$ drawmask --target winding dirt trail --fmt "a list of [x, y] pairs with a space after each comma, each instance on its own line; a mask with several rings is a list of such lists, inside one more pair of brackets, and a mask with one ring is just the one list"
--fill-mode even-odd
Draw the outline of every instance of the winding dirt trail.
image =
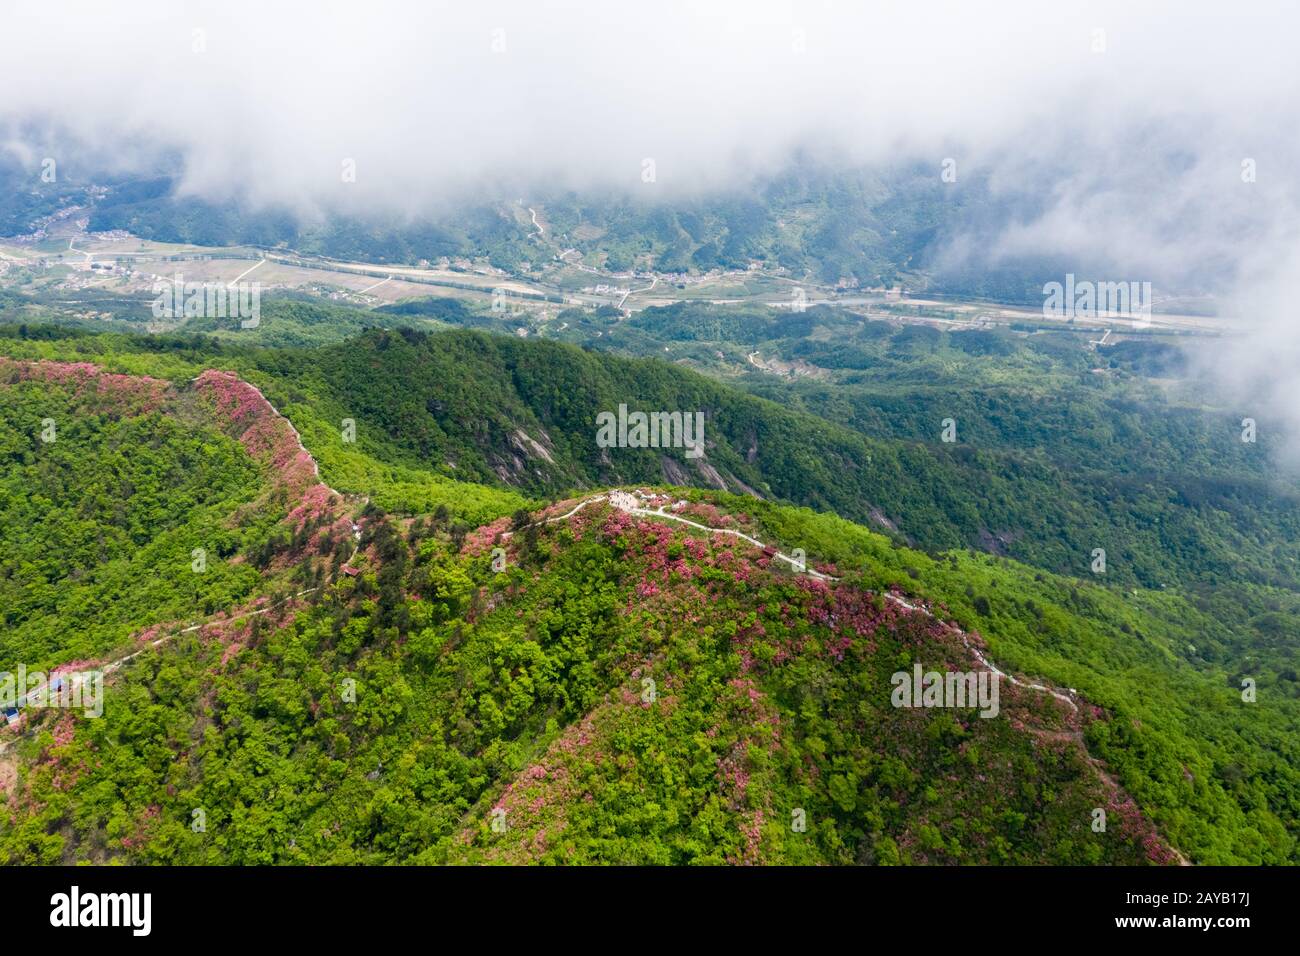
[[[97, 667], [80, 669], [102, 671], [105, 677], [117, 671], [124, 665], [142, 654], [170, 643], [182, 635], [199, 631], [214, 624], [224, 625], [237, 621], [265, 614], [296, 601], [305, 595], [315, 592], [320, 588], [309, 588], [265, 607], [246, 611], [229, 617], [220, 617], [221, 612], [216, 612], [199, 623], [180, 628], [151, 641], [129, 653], [101, 663]], [[36, 734], [36, 729], [29, 729], [20, 732], [12, 738], [0, 743], [0, 755], [21, 739]], [[47, 690], [49, 678], [27, 691], [27, 695], [37, 694]]]
[[[979, 648], [971, 643], [966, 632], [948, 622], [940, 622], [961, 636], [965, 645], [981, 665], [1011, 684], [1051, 695], [1077, 712], [1076, 691], [1018, 679], [997, 667]], [[729, 535], [753, 545], [766, 553], [770, 547], [757, 538], [734, 529], [717, 528], [668, 512], [666, 504], [654, 509], [627, 505], [619, 502], [614, 505], [627, 513], [658, 520], [675, 521], [709, 533]], [[837, 582], [841, 579], [808, 567], [806, 562], [771, 548], [770, 557], [788, 564], [796, 571], [824, 581]], [[612, 499], [613, 495], [601, 494], [583, 500], [567, 513], [532, 523], [528, 526], [540, 526], [570, 519], [588, 505]], [[901, 607], [934, 619], [934, 613], [924, 604], [914, 604], [894, 592], [881, 592], [884, 598]], [[630, 493], [614, 492], [642, 501], [647, 500], [640, 492]], [[501, 537], [508, 538], [514, 533], [507, 531]]]
[[[145, 652], [164, 646], [182, 635], [198, 631], [213, 624], [226, 624], [269, 613], [320, 589], [315, 587], [299, 591], [295, 594], [265, 607], [247, 610], [228, 617], [222, 617], [223, 611], [214, 612], [199, 623], [192, 623], [153, 640], [131, 652], [100, 663], [94, 668], [82, 668], [101, 670], [106, 677]], [[337, 498], [341, 506], [345, 506], [350, 498], [322, 481], [317, 461], [305, 446], [297, 429], [287, 417], [280, 413], [259, 388], [241, 377], [242, 381], [265, 403], [271, 414], [285, 423], [290, 430], [299, 450], [309, 458], [314, 478]], [[0, 754], [5, 753], [19, 740], [36, 732], [29, 728], [0, 743]], [[39, 693], [48, 688], [48, 678], [36, 687], [30, 688], [24, 695]], [[344, 562], [345, 567], [356, 553], [357, 543], [354, 534], [352, 555]], [[369, 498], [361, 497], [361, 503], [367, 503]], [[197, 376], [190, 385], [199, 382]]]
[[[267, 405], [273, 415], [285, 422], [292, 434], [297, 444], [298, 449], [309, 457], [314, 477], [342, 502], [347, 500], [347, 496], [325, 483], [321, 479], [318, 462], [306, 447], [302, 440], [301, 435], [288, 417], [279, 412], [258, 386], [240, 376], [239, 378]], [[196, 384], [202, 376], [201, 374], [191, 381], [191, 385]]]
[[[588, 505], [608, 500], [617, 508], [627, 513], [656, 520], [675, 521], [709, 533], [730, 535], [755, 546], [773, 558], [787, 563], [795, 570], [821, 580], [834, 582], [841, 579], [807, 567], [806, 563], [776, 550], [756, 538], [734, 529], [716, 528], [667, 512], [667, 504], [654, 508], [640, 507], [637, 502], [648, 503], [646, 496], [639, 490], [632, 493], [617, 491], [586, 498], [564, 514], [531, 523], [529, 527], [550, 524], [570, 519]], [[1075, 713], [1079, 712], [1076, 690], [1030, 681], [1023, 681], [997, 667], [970, 639], [968, 633], [954, 624], [937, 618], [929, 607], [920, 603], [912, 603], [902, 596], [890, 591], [880, 592], [885, 599], [903, 608], [937, 620], [959, 636], [976, 661], [989, 671], [1013, 685], [1049, 695], [1065, 704]], [[1068, 730], [1056, 732], [1037, 732], [1041, 738], [1069, 742], [1078, 747], [1105, 786], [1118, 795], [1126, 793], [1100, 759], [1091, 754], [1081, 731]], [[1165, 844], [1181, 866], [1193, 866], [1189, 859], [1162, 835]], [[505, 532], [501, 537], [508, 538], [513, 532]], [[686, 504], [679, 500], [675, 505]]]
[[[752, 536], [734, 529], [716, 528], [669, 512], [665, 503], [653, 508], [641, 506], [650, 502], [640, 490], [633, 493], [618, 491], [593, 496], [581, 501], [564, 514], [533, 522], [526, 527], [546, 525], [569, 520], [591, 504], [608, 501], [624, 512], [653, 520], [677, 522], [711, 534], [726, 534], [749, 543], [773, 559], [786, 563], [796, 571], [824, 581], [837, 581], [841, 579], [808, 567], [806, 561], [783, 553]], [[267, 607], [249, 610], [228, 618], [219, 618], [220, 611], [200, 623], [191, 624], [151, 641], [143, 647], [101, 664], [104, 675], [111, 674], [144, 652], [156, 649], [173, 641], [179, 636], [197, 631], [214, 623], [227, 623], [267, 613], [320, 589], [310, 587]], [[967, 633], [949, 622], [941, 623], [958, 633], [976, 660], [990, 671], [1014, 685], [1047, 694], [1064, 703], [1077, 713], [1076, 691], [1020, 680], [999, 669], [969, 638]], [[268, 407], [273, 415], [287, 424], [300, 451], [309, 457], [314, 478], [345, 506], [350, 497], [321, 481], [318, 462], [305, 446], [297, 429], [287, 417], [281, 414], [258, 387], [240, 377]], [[1067, 734], [1081, 747], [1085, 756], [1107, 785], [1122, 793], [1118, 784], [1105, 769], [1103, 764], [1089, 753], [1080, 732]], [[914, 604], [893, 592], [881, 592], [886, 599], [906, 609], [934, 618], [933, 612], [923, 604]], [[36, 732], [32, 728], [0, 744], [0, 755], [4, 755], [19, 739]], [[1191, 865], [1182, 853], [1170, 845], [1170, 849], [1182, 865]], [[508, 538], [514, 533], [506, 530], [501, 537]], [[686, 502], [677, 501], [672, 506], [679, 507]]]

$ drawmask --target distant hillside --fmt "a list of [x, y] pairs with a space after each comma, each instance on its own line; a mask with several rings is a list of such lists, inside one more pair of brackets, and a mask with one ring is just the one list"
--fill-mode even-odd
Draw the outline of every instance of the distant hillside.
[[[868, 287], [902, 283], [1011, 301], [1041, 302], [1041, 284], [1083, 264], [1050, 262], [1034, 256], [1001, 263], [947, 261], [955, 237], [998, 233], [1013, 217], [1024, 218], [1045, 207], [1052, 197], [1029, 186], [1013, 197], [994, 190], [979, 172], [963, 177], [960, 183], [942, 183], [938, 167], [908, 163], [887, 168], [851, 169], [797, 161], [784, 170], [728, 192], [702, 197], [641, 197], [620, 193], [549, 193], [526, 201], [541, 210], [550, 227], [542, 239], [522, 206], [505, 198], [465, 204], [414, 220], [331, 216], [322, 220], [303, 220], [287, 207], [256, 207], [237, 201], [214, 201], [176, 193], [174, 180], [166, 175], [111, 183], [106, 195], [95, 201], [90, 218], [91, 230], [123, 229], [149, 239], [214, 246], [230, 245], [285, 246], [303, 252], [378, 263], [410, 264], [447, 257], [481, 258], [510, 273], [547, 263], [566, 252], [614, 273], [646, 268], [666, 273], [701, 273], [713, 270], [746, 270], [753, 264], [803, 280]], [[22, 231], [23, 212], [45, 207], [23, 203], [13, 212], [13, 231]]]
[[[1211, 581], [1236, 577], [1245, 561], [1259, 581], [1293, 588], [1300, 524], [1294, 492], [1258, 475], [1184, 478], [1179, 458], [1215, 453], [1203, 443], [1216, 439], [1230, 455], [1238, 433], [1225, 427], [1217, 438], [1170, 415], [1140, 414], [1109, 419], [1135, 436], [1146, 426], [1166, 432], [1171, 450], [1160, 470], [1125, 467], [1122, 438], [1090, 455], [1086, 448], [1101, 433], [1032, 416], [1033, 401], [966, 394], [957, 411], [963, 428], [954, 445], [937, 441], [943, 401], [920, 395], [936, 417], [931, 441], [895, 440], [878, 420], [895, 398], [881, 398], [879, 410], [850, 391], [827, 403], [800, 392], [768, 392], [784, 402], [767, 401], [680, 367], [649, 359], [628, 359], [545, 341], [463, 332], [429, 334], [370, 331], [355, 341], [306, 353], [261, 354], [254, 364], [316, 396], [335, 422], [349, 416], [357, 422], [357, 445], [380, 460], [421, 467], [458, 479], [505, 483], [535, 496], [636, 481], [691, 484], [795, 502], [889, 529], [925, 548], [973, 547], [1007, 554], [1057, 571], [1087, 574], [1094, 547], [1107, 548], [1111, 578], [1157, 586], [1185, 579]], [[704, 412], [707, 454], [695, 460], [679, 449], [598, 448], [595, 419], [622, 404], [631, 410]], [[966, 443], [1000, 423], [1004, 430], [1037, 430], [1028, 440]], [[1057, 432], [1069, 454], [1026, 454], [1016, 443], [1047, 448]], [[1052, 403], [1079, 420], [1084, 406]]]

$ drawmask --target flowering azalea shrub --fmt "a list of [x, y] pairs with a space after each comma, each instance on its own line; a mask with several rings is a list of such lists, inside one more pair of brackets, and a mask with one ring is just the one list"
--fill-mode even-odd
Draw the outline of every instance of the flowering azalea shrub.
[[[1187, 581], [1239, 580], [1241, 564], [1285, 570], [1298, 511], [1274, 506], [1259, 484], [1194, 486], [1152, 495], [1150, 482], [1085, 484], [1084, 494], [1060, 494], [1062, 473], [1027, 462], [1007, 481], [986, 453], [931, 458], [913, 441], [865, 460], [767, 431], [755, 472], [714, 465], [772, 495], [875, 523], [888, 537], [826, 512], [698, 490], [644, 486], [643, 505], [721, 530], [711, 533], [593, 505], [569, 515], [589, 494], [534, 512], [544, 528], [471, 530], [536, 503], [523, 498], [661, 474], [657, 454], [632, 473], [581, 460], [591, 430], [549, 362], [522, 363], [488, 390], [474, 357], [498, 350], [475, 335], [409, 350], [400, 336], [381, 333], [315, 357], [216, 348], [194, 341], [68, 339], [4, 344], [17, 354], [69, 358], [68, 363], [0, 362], [0, 668], [139, 654], [113, 675], [103, 720], [29, 719], [1, 765], [0, 862], [415, 862], [475, 859], [714, 862], [1168, 862], [1176, 847], [1197, 864], [1300, 862], [1300, 763], [1287, 748], [1297, 721], [1293, 650], [1277, 640], [1297, 611], [1269, 574], [1245, 574], [1260, 587], [1185, 591]], [[1023, 681], [1078, 688], [1078, 715], [1049, 694], [1005, 683], [999, 718], [889, 705], [889, 675], [912, 666], [981, 670], [985, 658]], [[216, 372], [194, 388], [102, 371], [79, 360], [89, 357], [184, 382], [215, 362], [262, 380], [353, 498], [334, 504], [292, 433], [259, 394]], [[557, 467], [497, 454], [525, 410], [536, 414]], [[1130, 539], [1103, 583], [1069, 563], [1107, 527]], [[512, 802], [504, 832], [484, 824], [517, 781], [542, 789], [554, 778], [566, 784], [530, 818]], [[285, 615], [230, 621], [260, 593], [302, 593]], [[1261, 706], [1243, 706], [1227, 662], [1259, 660]], [[523, 380], [532, 380], [531, 400], [482, 427], [465, 427]], [[726, 531], [765, 541], [841, 581], [816, 582]], [[363, 447], [339, 444], [334, 410], [358, 405], [367, 428]], [[208, 805], [219, 840], [190, 832], [188, 810]], [[1203, 463], [1222, 452], [1220, 421], [1213, 442], [1175, 442]], [[492, 545], [510, 551], [499, 575], [485, 558]], [[980, 555], [988, 529], [1009, 558]], [[56, 775], [40, 764], [64, 753], [73, 762]], [[360, 496], [405, 517], [365, 514]], [[225, 617], [225, 626], [183, 633], [194, 622]], [[1088, 826], [1097, 809], [1109, 814], [1104, 833]]]
[[232, 519], [258, 495], [259, 472], [242, 447], [190, 412], [180, 392], [160, 379], [111, 373], [88, 363], [18, 362], [0, 358], [0, 431], [9, 462], [0, 472], [0, 606], [5, 607], [5, 626], [0, 628], [0, 671], [12, 671], [18, 662], [49, 671], [74, 659], [94, 662], [113, 650], [127, 650], [135, 638], [147, 643], [168, 622], [204, 614], [245, 597], [261, 580], [257, 571], [234, 562], [246, 538], [261, 537], [259, 527], [233, 528]]
[[22, 382], [45, 382], [65, 388], [78, 397], [84, 407], [115, 415], [138, 415], [158, 409], [173, 396], [170, 383], [151, 377], [111, 373], [92, 363], [83, 362], [25, 361], [0, 356], [0, 385]]
[[195, 380], [195, 389], [211, 402], [221, 418], [250, 455], [268, 467], [273, 483], [291, 505], [291, 517], [297, 522], [326, 513], [330, 506], [331, 491], [320, 481], [316, 463], [287, 419], [279, 415], [256, 387], [230, 372], [208, 369]]
[[[628, 598], [617, 606], [635, 635], [611, 646], [620, 688], [559, 736], [543, 758], [507, 783], [490, 809], [504, 813], [505, 830], [494, 830], [490, 812], [458, 836], [456, 856], [494, 861], [617, 862], [1044, 862], [1168, 862], [1174, 858], [1147, 819], [1121, 816], [1108, 844], [1089, 828], [1092, 808], [1124, 799], [1111, 780], [1095, 769], [1084, 747], [1079, 717], [1049, 696], [1008, 684], [1003, 691], [1004, 720], [989, 722], [970, 712], [899, 710], [889, 705], [889, 676], [903, 655], [944, 671], [978, 668], [969, 648], [985, 646], [980, 636], [862, 588], [759, 568], [762, 552], [732, 536], [702, 536], [648, 518], [611, 510], [574, 537], [614, 549]], [[642, 767], [662, 767], [671, 737], [655, 728], [657, 719], [671, 720], [680, 735], [706, 745], [714, 770], [697, 806], [682, 806], [680, 791], [664, 791]], [[728, 837], [693, 855], [666, 837], [666, 824], [722, 813]], [[716, 664], [673, 667], [674, 656], [700, 647], [702, 632], [725, 640], [726, 656]], [[814, 722], [799, 701], [809, 687], [838, 688], [836, 708]], [[647, 705], [635, 693], [645, 675], [657, 675], [672, 694]], [[795, 807], [815, 823], [801, 835], [789, 829]], [[597, 821], [620, 820], [613, 840]], [[648, 819], [633, 808], [656, 807]], [[875, 716], [863, 723], [864, 706]]]
[[[744, 540], [598, 504], [556, 523], [500, 521], [458, 538], [427, 523], [373, 515], [365, 522], [355, 576], [340, 573], [317, 594], [291, 600], [268, 615], [227, 616], [151, 650], [155, 663], [121, 678], [152, 706], [61, 728], [57, 763], [34, 766], [0, 831], [3, 858], [82, 859], [92, 846], [125, 861], [168, 863], [524, 862], [653, 864], [1170, 862], [1174, 854], [1083, 742], [1106, 711], [1070, 709], [1049, 695], [1006, 683], [997, 720], [969, 710], [892, 707], [890, 675], [917, 662], [932, 670], [977, 670], [978, 635], [857, 581], [824, 581], [790, 571]], [[129, 768], [136, 774], [112, 811], [96, 809], [104, 786]], [[233, 418], [251, 424], [259, 404], [241, 392], [227, 399]], [[204, 806], [219, 843], [189, 829], [191, 808]], [[1094, 807], [1106, 808], [1114, 821], [1103, 835], [1089, 828]], [[504, 570], [493, 571], [482, 556], [497, 545], [508, 550]], [[49, 845], [30, 840], [45, 827], [63, 829]]]
[[503, 540], [503, 536], [509, 529], [512, 520], [508, 517], [502, 517], [496, 521], [478, 528], [467, 535], [461, 549], [466, 556], [480, 556], [488, 552]]

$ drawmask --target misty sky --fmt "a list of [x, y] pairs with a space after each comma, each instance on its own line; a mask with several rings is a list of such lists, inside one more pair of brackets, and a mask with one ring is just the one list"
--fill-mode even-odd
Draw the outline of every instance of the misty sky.
[[[1172, 2], [831, 3], [827, 2], [490, 3], [342, 2], [299, 5], [298, 13], [270, 3], [139, 0], [126, 4], [45, 1], [10, 7], [0, 31], [0, 148], [34, 168], [55, 149], [125, 169], [179, 156], [183, 192], [320, 211], [421, 213], [446, 202], [544, 194], [558, 188], [648, 190], [640, 178], [644, 158], [656, 163], [655, 199], [733, 188], [787, 163], [793, 151], [834, 163], [869, 165], [956, 160], [959, 176], [979, 174], [1009, 193], [1031, 187], [1052, 197], [1046, 213], [978, 246], [980, 256], [1041, 252], [1111, 257], [1127, 279], [1229, 263], [1243, 281], [1222, 296], [1271, 339], [1232, 360], [1245, 377], [1285, 364], [1300, 370], [1300, 346], [1290, 314], [1299, 255], [1300, 74], [1294, 49], [1300, 18], [1296, 4]], [[356, 182], [341, 182], [343, 160], [355, 161]], [[1241, 178], [1246, 160], [1255, 162], [1255, 182]], [[949, 254], [970, 255], [958, 240]]]
[[[88, 142], [141, 148], [176, 147], [183, 154], [188, 188], [303, 204], [362, 201], [399, 207], [497, 183], [638, 186], [642, 158], [654, 157], [663, 190], [715, 188], [783, 162], [793, 148], [857, 162], [887, 162], [906, 155], [953, 157], [969, 168], [1035, 155], [1066, 142], [1103, 170], [1126, 158], [1102, 155], [1123, 132], [1158, 119], [1198, 155], [1260, 159], [1262, 179], [1281, 176], [1300, 100], [1294, 43], [1300, 16], [1283, 5], [1219, 4], [1230, 16], [1199, 3], [933, 3], [861, 4], [765, 2], [691, 3], [312, 3], [293, 13], [267, 2], [51, 2], [12, 7], [0, 32], [0, 121], [52, 118]], [[342, 159], [357, 161], [356, 190], [339, 189]], [[1095, 30], [1104, 30], [1104, 52], [1094, 52]]]

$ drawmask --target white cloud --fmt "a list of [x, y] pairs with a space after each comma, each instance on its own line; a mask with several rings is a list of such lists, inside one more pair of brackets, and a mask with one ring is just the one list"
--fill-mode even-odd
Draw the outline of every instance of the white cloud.
[[[1183, 110], [1216, 118], [1255, 114], [1263, 130], [1297, 99], [1290, 41], [1300, 18], [1284, 12], [1211, 15], [1210, 4], [917, 3], [857, 4], [770, 2], [611, 4], [333, 2], [298, 7], [248, 2], [182, 3], [143, 0], [127, 5], [51, 1], [10, 10], [0, 41], [0, 117], [54, 116], [93, 143], [119, 137], [176, 146], [185, 158], [188, 187], [207, 192], [234, 190], [256, 198], [329, 205], [349, 197], [398, 208], [499, 182], [636, 186], [643, 157], [654, 157], [664, 189], [717, 186], [781, 161], [791, 148], [837, 148], [859, 162], [886, 160], [907, 152], [935, 155], [952, 143], [976, 157], [1042, 128], [1074, 132], [1085, 149], [1088, 131]], [[357, 161], [356, 190], [339, 190], [342, 159]], [[1094, 27], [1105, 30], [1106, 53], [1091, 53]]]
[[[182, 158], [185, 190], [318, 210], [416, 212], [446, 201], [507, 196], [562, 187], [639, 189], [642, 158], [657, 161], [656, 197], [723, 187], [782, 164], [794, 149], [866, 164], [917, 158], [936, 164], [953, 155], [964, 172], [985, 172], [1002, 188], [1050, 195], [1046, 214], [1005, 230], [994, 243], [966, 243], [992, 256], [1030, 252], [1110, 256], [1129, 278], [1220, 269], [1243, 277], [1233, 302], [1266, 331], [1224, 360], [1238, 377], [1269, 374], [1278, 403], [1300, 384], [1300, 347], [1288, 310], [1296, 298], [1297, 132], [1300, 81], [1293, 50], [1300, 12], [1288, 5], [1191, 2], [818, 3], [814, 2], [505, 3], [335, 2], [300, 4], [139, 0], [130, 4], [47, 0], [7, 10], [0, 38], [0, 130], [8, 129], [8, 150], [31, 164], [43, 153], [21, 142], [22, 124], [52, 120], [93, 149], [99, 160], [126, 166], [166, 149]], [[1257, 183], [1241, 183], [1240, 162], [1256, 159]], [[356, 162], [357, 182], [341, 183], [342, 160]]]

